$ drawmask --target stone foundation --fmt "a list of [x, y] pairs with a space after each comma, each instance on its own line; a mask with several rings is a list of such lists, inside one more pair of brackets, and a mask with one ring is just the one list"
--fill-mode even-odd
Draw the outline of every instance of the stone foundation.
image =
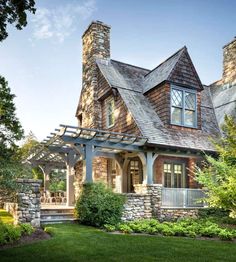
[[124, 206], [124, 209], [122, 219], [124, 221], [129, 221], [137, 219], [157, 218], [158, 220], [165, 221], [176, 220], [180, 218], [184, 218], [188, 217], [195, 218], [198, 216], [198, 209], [190, 208], [175, 208], [161, 207], [161, 198], [162, 184], [154, 184], [152, 185], [135, 185], [135, 189], [136, 193], [125, 194], [127, 198], [127, 202]]
[[162, 221], [169, 221], [176, 220], [182, 218], [197, 218], [198, 216], [198, 209], [179, 208], [160, 208], [158, 219]]
[[29, 223], [33, 226], [35, 227], [39, 227], [40, 225], [40, 186], [42, 182], [41, 180], [27, 179], [20, 179], [16, 182], [23, 184], [24, 188], [23, 192], [17, 193], [17, 203], [5, 203], [4, 205], [4, 209], [9, 212], [13, 216], [15, 225], [16, 224], [25, 223]]
[[127, 196], [127, 201], [125, 205], [124, 204], [124, 209], [122, 219], [124, 221], [131, 221], [136, 219], [145, 218], [151, 218], [152, 216], [152, 210], [151, 206], [150, 195], [146, 194], [145, 195], [133, 193], [125, 194], [126, 198]]

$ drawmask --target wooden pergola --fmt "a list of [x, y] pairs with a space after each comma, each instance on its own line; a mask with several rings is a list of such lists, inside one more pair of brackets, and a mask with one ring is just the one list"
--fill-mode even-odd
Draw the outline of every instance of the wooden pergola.
[[[144, 148], [143, 147], [148, 140], [144, 137], [131, 135], [122, 133], [105, 131], [96, 129], [84, 128], [66, 125], [60, 125], [60, 128], [57, 129], [41, 143], [27, 159], [27, 162], [34, 166], [40, 166], [44, 172], [45, 184], [50, 172], [53, 168], [61, 168], [67, 170], [67, 204], [71, 206], [73, 197], [73, 190], [72, 190], [74, 178], [74, 167], [77, 161], [81, 160], [85, 160], [86, 169], [85, 182], [93, 182], [92, 169], [93, 157], [102, 157], [113, 158], [119, 161], [119, 153], [124, 152], [143, 152]], [[152, 174], [150, 175], [150, 183]]]

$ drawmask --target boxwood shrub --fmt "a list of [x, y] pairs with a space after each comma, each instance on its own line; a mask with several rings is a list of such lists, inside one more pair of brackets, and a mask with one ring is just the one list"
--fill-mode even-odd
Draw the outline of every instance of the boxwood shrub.
[[100, 227], [104, 226], [106, 224], [114, 225], [120, 222], [125, 201], [125, 196], [112, 192], [112, 190], [108, 188], [102, 183], [88, 183], [84, 185], [81, 195], [76, 204], [76, 211], [78, 219], [80, 223], [93, 226]]

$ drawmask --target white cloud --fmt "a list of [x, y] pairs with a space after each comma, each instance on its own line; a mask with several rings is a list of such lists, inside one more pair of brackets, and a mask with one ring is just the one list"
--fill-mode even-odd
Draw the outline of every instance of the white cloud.
[[64, 6], [59, 6], [55, 9], [39, 8], [35, 15], [32, 19], [33, 25], [33, 37], [36, 39], [47, 39], [52, 38], [60, 42], [64, 41], [66, 37], [70, 36], [75, 30], [77, 25], [79, 21], [87, 19], [91, 16], [96, 9], [96, 4], [95, 0], [88, 0], [81, 3], [68, 4]]

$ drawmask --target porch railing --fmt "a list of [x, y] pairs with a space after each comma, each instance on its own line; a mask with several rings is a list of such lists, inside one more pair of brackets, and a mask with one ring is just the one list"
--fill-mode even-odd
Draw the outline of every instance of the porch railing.
[[189, 208], [204, 207], [205, 205], [204, 201], [200, 199], [205, 198], [205, 194], [203, 190], [199, 189], [179, 188], [162, 188], [162, 207], [170, 207], [185, 208]]

